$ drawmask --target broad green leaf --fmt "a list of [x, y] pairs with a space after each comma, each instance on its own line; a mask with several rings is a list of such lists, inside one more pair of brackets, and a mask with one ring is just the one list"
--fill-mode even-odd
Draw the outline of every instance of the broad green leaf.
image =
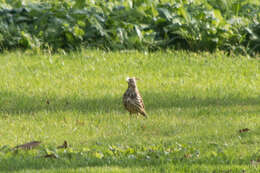
[[163, 8], [159, 8], [157, 9], [159, 13], [163, 15], [167, 20], [171, 20], [172, 17], [168, 10], [169, 9]]
[[191, 21], [191, 17], [190, 16], [184, 7], [181, 7], [178, 9], [180, 13], [184, 18], [186, 22], [190, 22]]
[[103, 153], [99, 152], [95, 152], [94, 155], [96, 158], [101, 159], [104, 157]]
[[135, 30], [139, 38], [139, 40], [142, 40], [143, 36], [141, 30], [140, 32], [140, 28], [136, 25], [135, 26]]
[[83, 38], [81, 37], [85, 34], [83, 30], [77, 26], [74, 26], [74, 35], [78, 37], [79, 38]]
[[[220, 23], [223, 23], [224, 20], [222, 16], [220, 11], [218, 10], [214, 10], [213, 13], [214, 11], [214, 16], [216, 19], [216, 21], [213, 21], [214, 24], [217, 25]], [[216, 23], [214, 23], [214, 22], [215, 22]]]
[[85, 7], [84, 6], [86, 5], [86, 0], [75, 0], [76, 2], [74, 6], [72, 7], [75, 8], [81, 9]]

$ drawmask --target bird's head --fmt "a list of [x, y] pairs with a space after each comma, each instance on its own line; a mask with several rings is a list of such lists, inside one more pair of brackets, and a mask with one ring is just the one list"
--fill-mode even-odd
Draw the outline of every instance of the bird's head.
[[133, 77], [131, 78], [127, 77], [126, 80], [128, 83], [128, 87], [135, 88], [136, 86], [136, 80], [138, 80], [138, 78]]

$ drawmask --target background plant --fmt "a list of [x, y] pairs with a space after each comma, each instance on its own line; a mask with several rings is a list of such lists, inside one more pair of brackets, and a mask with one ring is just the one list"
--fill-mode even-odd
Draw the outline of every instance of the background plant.
[[219, 1], [212, 0], [204, 1], [168, 1], [134, 0], [108, 1], [89, 1], [83, 0], [71, 1], [67, 0], [59, 1], [14, 1], [2, 0], [0, 11], [0, 49], [23, 48], [50, 48], [55, 50], [60, 49], [74, 49], [81, 46], [92, 47], [97, 47], [105, 49], [149, 49], [153, 50], [163, 48], [187, 49], [192, 51], [203, 50], [213, 51], [217, 49], [253, 54], [259, 51], [259, 30], [260, 8], [259, 3], [245, 0]]

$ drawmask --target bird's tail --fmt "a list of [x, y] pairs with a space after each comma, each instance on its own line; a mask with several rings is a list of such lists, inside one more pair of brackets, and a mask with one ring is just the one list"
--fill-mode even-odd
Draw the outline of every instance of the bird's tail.
[[142, 111], [141, 114], [146, 118], [148, 118], [148, 116], [146, 112], [144, 111]]

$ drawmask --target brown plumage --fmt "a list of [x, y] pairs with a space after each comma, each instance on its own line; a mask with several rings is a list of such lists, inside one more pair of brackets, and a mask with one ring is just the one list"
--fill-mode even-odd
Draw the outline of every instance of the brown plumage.
[[136, 78], [134, 77], [132, 78], [127, 78], [128, 85], [128, 89], [126, 91], [123, 96], [123, 103], [125, 108], [129, 111], [130, 115], [135, 113], [139, 114], [139, 113], [143, 115], [143, 116], [147, 118], [147, 115], [145, 111], [144, 106], [143, 100], [138, 90], [136, 83]]

